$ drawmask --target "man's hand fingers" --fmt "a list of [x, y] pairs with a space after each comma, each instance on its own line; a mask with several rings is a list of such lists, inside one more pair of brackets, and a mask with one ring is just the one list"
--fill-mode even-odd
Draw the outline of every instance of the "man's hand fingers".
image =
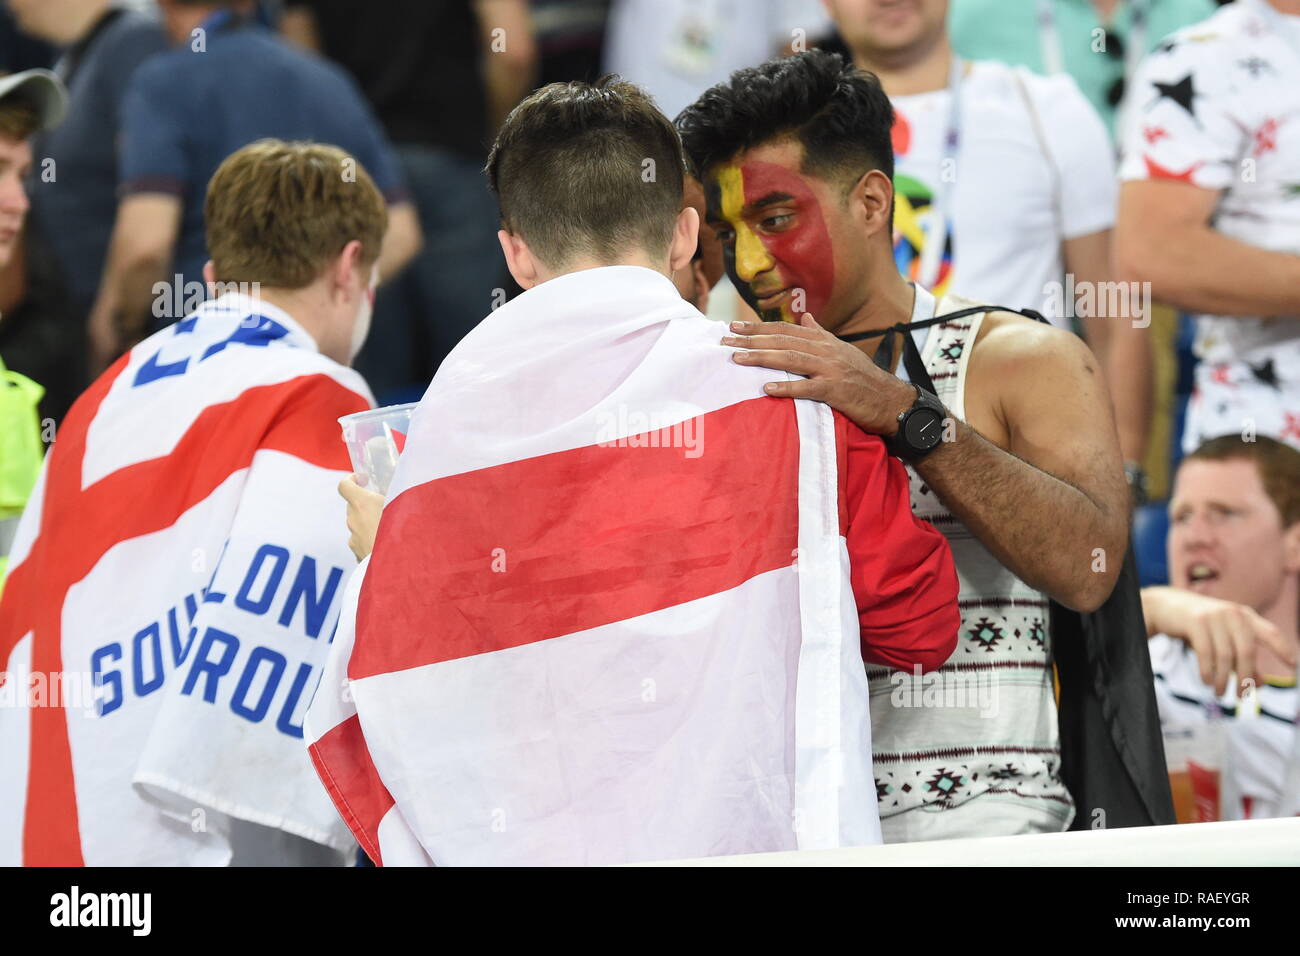
[[356, 480], [357, 475], [352, 475], [341, 480], [338, 486], [338, 493], [351, 505], [355, 505], [360, 499], [363, 490]]
[[826, 355], [829, 350], [827, 342], [778, 333], [742, 336], [728, 335], [722, 339], [722, 344], [749, 350], [778, 350], [795, 351], [809, 354]]
[[1236, 676], [1239, 683], [1247, 679], [1253, 680], [1257, 686], [1260, 681], [1256, 666], [1256, 636], [1252, 624], [1243, 612], [1243, 608], [1237, 611], [1225, 622], [1233, 644]]
[[1201, 617], [1190, 622], [1185, 638], [1195, 654], [1202, 684], [1213, 686], [1215, 681], [1214, 641], [1207, 622]]
[[803, 398], [824, 401], [829, 387], [825, 382], [815, 379], [794, 379], [768, 383], [763, 387], [766, 394], [773, 397], [790, 398]]
[[1279, 629], [1252, 609], [1243, 607], [1243, 611], [1258, 640], [1279, 655], [1290, 668], [1294, 669], [1297, 663], [1296, 651], [1293, 645], [1286, 640]]
[[735, 334], [742, 335], [786, 335], [807, 340], [824, 340], [828, 334], [818, 326], [807, 326], [784, 322], [765, 322], [737, 321], [730, 323], [729, 329]]
[[793, 350], [776, 350], [756, 352], [742, 351], [733, 352], [732, 360], [739, 364], [753, 366], [811, 376], [819, 373], [823, 374], [827, 371], [826, 359], [821, 356]]
[[1216, 694], [1222, 695], [1226, 692], [1228, 678], [1234, 667], [1234, 656], [1235, 648], [1232, 636], [1225, 621], [1217, 616], [1211, 616], [1207, 623], [1213, 642], [1214, 686]]

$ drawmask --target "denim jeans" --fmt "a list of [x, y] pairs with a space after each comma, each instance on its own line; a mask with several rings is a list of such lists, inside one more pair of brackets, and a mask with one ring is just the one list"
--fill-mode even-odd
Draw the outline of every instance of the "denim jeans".
[[399, 277], [378, 290], [371, 333], [355, 364], [367, 380], [381, 405], [419, 400], [438, 366], [459, 340], [490, 312], [508, 280], [504, 260], [496, 237], [498, 211], [479, 163], [443, 149], [408, 144], [395, 146], [424, 235], [424, 247]]

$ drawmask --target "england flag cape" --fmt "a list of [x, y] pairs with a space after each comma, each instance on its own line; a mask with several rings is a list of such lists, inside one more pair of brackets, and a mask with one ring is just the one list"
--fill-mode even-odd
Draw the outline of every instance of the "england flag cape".
[[288, 315], [270, 304], [232, 294], [213, 301], [132, 349], [90, 387], [62, 423], [18, 531], [0, 613], [0, 864], [77, 865], [225, 864], [249, 848], [258, 862], [338, 862], [353, 844], [302, 750], [302, 719], [320, 678], [353, 559], [348, 550], [337, 483], [350, 470], [336, 419], [373, 404], [362, 378], [319, 353], [311, 336]]
[[307, 717], [311, 757], [345, 820], [370, 857], [382, 864], [599, 864], [879, 843], [865, 671], [840, 519], [834, 418], [826, 405], [764, 398], [761, 385], [776, 373], [736, 365], [719, 341], [726, 329], [701, 317], [658, 272], [619, 265], [569, 274], [537, 286], [487, 317], [446, 359], [415, 414], [372, 553], [350, 584], [329, 666]]

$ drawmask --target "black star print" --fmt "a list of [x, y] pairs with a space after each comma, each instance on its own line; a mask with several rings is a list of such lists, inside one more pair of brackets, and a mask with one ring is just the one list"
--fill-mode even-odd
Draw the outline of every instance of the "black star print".
[[1159, 103], [1161, 99], [1166, 97], [1171, 99], [1189, 113], [1189, 115], [1195, 116], [1193, 105], [1193, 99], [1196, 94], [1193, 87], [1193, 75], [1189, 74], [1175, 84], [1167, 84], [1157, 82], [1153, 84], [1159, 92], [1159, 95], [1152, 105]]
[[1276, 375], [1273, 358], [1270, 358], [1258, 366], [1253, 365], [1249, 365], [1251, 372], [1255, 379], [1272, 388], [1280, 391], [1280, 386]]

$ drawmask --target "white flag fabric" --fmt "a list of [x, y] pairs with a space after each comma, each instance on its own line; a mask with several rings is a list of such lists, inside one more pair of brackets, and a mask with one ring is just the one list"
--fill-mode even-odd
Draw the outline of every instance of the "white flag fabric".
[[371, 558], [349, 586], [332, 660], [307, 717], [306, 735], [318, 772], [359, 842], [380, 864], [602, 864], [879, 842], [866, 681], [841, 517], [835, 417], [825, 405], [765, 398], [761, 385], [778, 373], [736, 365], [719, 341], [725, 330], [684, 303], [668, 279], [645, 268], [614, 266], [569, 274], [537, 286], [489, 315], [446, 359], [414, 416]]
[[351, 470], [335, 419], [372, 406], [362, 378], [319, 353], [311, 336], [281, 309], [233, 293], [203, 305], [196, 313], [149, 338], [117, 362], [78, 401], [61, 426], [17, 535], [0, 613], [0, 663], [5, 671], [0, 712], [0, 864], [178, 865], [241, 862], [236, 848], [249, 847], [258, 862], [343, 862], [354, 845], [302, 750], [302, 719], [321, 674], [354, 558], [348, 551], [337, 482]]

